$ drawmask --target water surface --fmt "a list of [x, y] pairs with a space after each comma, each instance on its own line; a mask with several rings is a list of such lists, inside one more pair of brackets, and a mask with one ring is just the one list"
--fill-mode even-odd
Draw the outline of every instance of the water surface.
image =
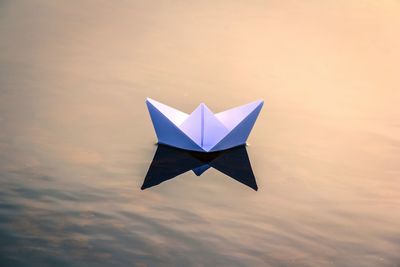
[[[173, 1], [78, 1], [18, 0], [0, 2], [0, 266], [321, 266], [399, 266], [400, 262], [400, 108], [400, 75], [400, 3], [396, 1]], [[140, 190], [157, 148], [155, 136], [144, 102], [147, 96], [190, 113], [202, 101], [216, 112], [261, 98], [266, 101], [246, 148], [257, 183], [257, 191], [211, 167], [198, 177], [191, 171], [152, 187]]]

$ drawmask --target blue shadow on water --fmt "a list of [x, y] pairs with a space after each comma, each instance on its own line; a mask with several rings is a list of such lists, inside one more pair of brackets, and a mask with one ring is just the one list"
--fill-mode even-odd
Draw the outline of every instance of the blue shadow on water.
[[174, 178], [179, 175], [191, 170], [198, 176], [202, 175], [207, 170], [211, 167], [229, 176], [239, 182], [257, 191], [258, 187], [256, 181], [250, 162], [245, 145], [222, 151], [206, 153], [202, 152], [197, 152], [179, 149], [164, 145], [158, 145], [157, 149], [141, 188], [143, 190], [157, 185], [163, 182]]

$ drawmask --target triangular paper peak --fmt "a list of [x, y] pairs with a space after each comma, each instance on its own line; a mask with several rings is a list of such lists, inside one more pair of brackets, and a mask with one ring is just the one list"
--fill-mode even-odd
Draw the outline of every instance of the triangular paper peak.
[[233, 108], [219, 113], [215, 115], [225, 126], [228, 130], [232, 130], [234, 128], [242, 121], [252, 112], [258, 107], [263, 105], [263, 100], [258, 100], [248, 104]]
[[229, 131], [215, 116], [209, 108], [205, 105], [204, 106], [204, 120], [203, 124], [204, 138], [201, 147], [203, 147], [205, 151], [209, 151], [223, 138], [229, 133]]
[[159, 142], [171, 146], [189, 150], [206, 152], [223, 150], [245, 144], [246, 141], [262, 107], [264, 101], [260, 100], [248, 104], [219, 113], [215, 115], [204, 103], [201, 103], [190, 115], [149, 98], [146, 101]]
[[188, 117], [179, 127], [183, 132], [195, 142], [201, 146], [203, 135], [202, 129], [203, 111], [203, 104], [200, 104]]
[[166, 105], [159, 102], [150, 98], [146, 98], [148, 99], [145, 101], [150, 103], [157, 109], [162, 113], [172, 122], [177, 126], [179, 125], [185, 120], [189, 117], [189, 115], [183, 112]]
[[152, 103], [148, 101], [147, 105], [150, 115], [159, 143], [168, 145], [180, 148], [197, 151], [204, 151], [201, 147], [184, 133], [180, 128], [173, 123], [159, 110]]

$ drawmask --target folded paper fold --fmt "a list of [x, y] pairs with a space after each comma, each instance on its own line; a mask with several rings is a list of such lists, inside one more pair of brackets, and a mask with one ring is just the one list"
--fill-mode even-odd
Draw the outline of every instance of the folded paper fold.
[[203, 103], [198, 106], [190, 115], [168, 106], [152, 99], [147, 98], [146, 102], [155, 131], [158, 139], [158, 143], [184, 149], [202, 152], [210, 152], [223, 150], [238, 146], [245, 144], [263, 105], [263, 101], [260, 100], [215, 114]]

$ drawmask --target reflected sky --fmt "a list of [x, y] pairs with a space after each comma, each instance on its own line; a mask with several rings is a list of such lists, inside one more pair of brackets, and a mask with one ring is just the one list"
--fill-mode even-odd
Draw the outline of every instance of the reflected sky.
[[143, 190], [157, 185], [173, 178], [190, 170], [199, 177], [211, 167], [227, 175], [241, 183], [257, 191], [258, 187], [252, 169], [245, 145], [222, 151], [206, 153], [178, 149], [164, 145], [158, 145], [157, 149], [141, 188]]
[[[400, 74], [400, 1], [342, 0], [158, 1], [106, 1], [2, 0], [0, 4], [0, 267], [65, 266], [161, 266], [191, 266], [388, 267], [398, 266], [400, 260], [400, 182]], [[140, 190], [156, 150], [156, 138], [145, 103], [147, 96], [190, 113], [203, 101], [215, 113], [259, 99], [266, 101], [248, 140], [246, 151], [257, 179], [258, 192], [227, 176], [236, 176], [211, 167], [198, 177], [190, 170], [171, 180], [144, 190]]]

